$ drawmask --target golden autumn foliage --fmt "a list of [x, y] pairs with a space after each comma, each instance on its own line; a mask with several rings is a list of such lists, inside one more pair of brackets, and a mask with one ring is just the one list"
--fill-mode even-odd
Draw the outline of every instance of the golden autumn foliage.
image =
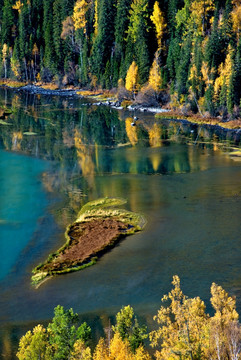
[[[136, 327], [132, 328], [134, 311], [130, 306], [123, 307], [116, 317], [116, 325], [112, 327], [114, 332], [113, 336], [109, 335], [108, 339], [100, 338], [92, 353], [90, 349], [82, 339], [78, 339], [73, 342], [70, 348], [68, 359], [73, 360], [176, 360], [184, 359], [197, 360], [239, 360], [241, 356], [241, 330], [236, 309], [236, 301], [220, 286], [214, 283], [211, 287], [211, 304], [214, 310], [214, 316], [207, 314], [204, 302], [198, 297], [190, 298], [181, 291], [179, 276], [175, 275], [172, 282], [173, 286], [172, 290], [161, 299], [163, 303], [154, 319], [158, 323], [158, 327], [150, 333], [151, 346], [157, 348], [154, 357], [145, 349], [143, 343], [139, 343], [134, 349], [131, 344], [132, 337], [139, 334], [131, 331], [138, 329]], [[42, 325], [38, 325], [32, 331], [28, 331], [20, 340], [17, 356], [18, 360], [51, 360], [55, 359], [55, 346], [50, 340], [52, 334], [49, 326], [46, 330]]]
[[92, 157], [92, 153], [89, 147], [86, 145], [80, 132], [76, 129], [74, 135], [74, 146], [75, 144], [77, 154], [78, 162], [80, 166], [83, 176], [86, 177], [92, 178], [94, 174], [95, 170], [95, 166]]
[[21, 8], [22, 8], [24, 4], [19, 0], [15, 1], [17, 2], [11, 7], [16, 10], [20, 13], [21, 12]]
[[234, 359], [238, 359], [241, 353], [241, 337], [240, 326], [238, 322], [238, 314], [236, 310], [236, 303], [234, 299], [228, 295], [226, 291], [219, 286], [213, 283], [211, 287], [211, 303], [215, 311], [214, 316], [210, 317], [205, 311], [205, 307], [204, 303], [199, 297], [193, 298], [189, 298], [184, 295], [180, 287], [180, 280], [178, 276], [173, 276], [173, 289], [166, 295], [162, 299], [163, 302], [167, 302], [167, 305], [161, 307], [157, 314], [154, 318], [160, 326], [158, 329], [150, 333], [151, 346], [158, 347], [155, 356], [157, 360], [188, 358], [192, 359], [196, 359], [200, 358], [200, 353], [202, 359], [216, 359], [221, 360]]
[[109, 356], [109, 350], [106, 344], [104, 339], [102, 338], [101, 337], [97, 345], [93, 354], [93, 360], [108, 360]]
[[[162, 133], [160, 126], [159, 127], [157, 123], [155, 123], [148, 131], [149, 138], [149, 142], [151, 147], [161, 147], [162, 145], [162, 141], [161, 137]], [[154, 170], [156, 170], [155, 168]]]
[[110, 353], [108, 359], [113, 360], [124, 360], [122, 359], [129, 360], [133, 360], [133, 354], [132, 354], [130, 346], [127, 340], [122, 340], [120, 334], [117, 332], [116, 332], [113, 337], [110, 344], [109, 353]]
[[157, 346], [161, 341], [161, 349], [156, 351], [156, 359], [176, 359], [185, 358], [191, 355], [191, 358], [197, 356], [200, 346], [202, 346], [203, 336], [207, 322], [207, 316], [205, 313], [205, 306], [203, 301], [199, 297], [192, 299], [187, 298], [183, 293], [180, 287], [180, 280], [178, 276], [174, 276], [172, 284], [174, 285], [174, 289], [162, 298], [163, 302], [169, 301], [170, 305], [168, 306], [162, 306], [154, 318], [160, 326], [158, 330], [151, 332], [150, 337], [152, 347]]
[[87, 21], [86, 19], [86, 15], [88, 8], [88, 2], [85, 0], [77, 0], [74, 6], [73, 13], [73, 20], [75, 31], [79, 29], [83, 29], [85, 33], [86, 31], [86, 25]]
[[203, 61], [202, 64], [201, 70], [203, 81], [204, 81], [206, 86], [206, 90], [207, 90], [209, 86], [213, 84], [213, 78], [212, 80], [211, 76], [214, 72], [215, 70], [213, 68], [210, 70], [209, 70], [207, 62]]
[[138, 84], [138, 67], [135, 61], [133, 61], [129, 68], [127, 72], [126, 79], [126, 84], [125, 86], [127, 90], [132, 92], [135, 94], [136, 90], [137, 92]]
[[135, 126], [130, 125], [133, 123], [133, 118], [129, 118], [128, 116], [125, 121], [126, 132], [129, 140], [133, 147], [134, 146], [136, 145], [138, 141], [137, 130], [136, 126]]
[[230, 45], [229, 44], [227, 55], [224, 63], [221, 63], [218, 70], [219, 75], [216, 79], [214, 83], [214, 91], [216, 98], [217, 98], [221, 89], [224, 85], [228, 88], [227, 89], [229, 88], [230, 81], [232, 74], [233, 64], [232, 55], [233, 51]]
[[238, 42], [239, 41], [241, 29], [241, 5], [240, 1], [234, 0], [232, 2], [234, 6], [232, 11], [231, 13], [233, 26], [233, 30], [236, 34]]
[[156, 57], [153, 62], [152, 66], [149, 73], [149, 79], [148, 81], [150, 85], [156, 93], [160, 92], [160, 91], [162, 87], [163, 81], [162, 81], [160, 65], [159, 65]]
[[153, 12], [150, 18], [153, 23], [155, 26], [157, 41], [158, 45], [158, 49], [161, 49], [163, 46], [162, 42], [163, 36], [166, 30], [167, 26], [167, 25], [165, 22], [164, 15], [162, 11], [161, 11], [158, 3], [157, 0], [154, 4], [154, 7]]
[[215, 9], [215, 5], [213, 0], [196, 0], [191, 2], [190, 10], [191, 12], [191, 21], [195, 24], [197, 31], [198, 34], [204, 34], [205, 29], [205, 25], [208, 20], [208, 19]]
[[98, 33], [98, 0], [94, 0], [95, 7], [94, 20], [94, 36], [96, 37]]
[[81, 340], [77, 340], [74, 344], [74, 348], [71, 355], [70, 360], [90, 360], [92, 359], [91, 350], [90, 348], [85, 346], [84, 342]]

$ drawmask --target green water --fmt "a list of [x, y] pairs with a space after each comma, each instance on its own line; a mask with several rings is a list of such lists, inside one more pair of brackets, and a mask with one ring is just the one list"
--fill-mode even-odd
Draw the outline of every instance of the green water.
[[[47, 200], [39, 176], [48, 166], [41, 160], [34, 159], [16, 154], [13, 154], [0, 150], [0, 251], [1, 255], [0, 270], [0, 280], [7, 276], [16, 264], [23, 250], [29, 242], [37, 228], [38, 219], [42, 215], [47, 204]], [[41, 195], [41, 201], [38, 200]]]
[[[58, 304], [71, 307], [94, 327], [102, 326], [124, 305], [131, 304], [137, 313], [145, 319], [149, 327], [153, 326], [152, 317], [160, 306], [160, 299], [170, 288], [173, 274], [180, 276], [184, 292], [190, 296], [200, 296], [208, 304], [211, 283], [215, 281], [236, 297], [239, 311], [241, 310], [240, 231], [241, 196], [241, 162], [231, 154], [233, 146], [240, 146], [240, 134], [214, 128], [198, 127], [179, 122], [161, 121], [157, 122], [152, 115], [138, 114], [139, 119], [136, 127], [130, 127], [130, 118], [133, 114], [104, 107], [88, 106], [84, 100], [22, 95], [9, 91], [0, 93], [0, 102], [13, 107], [13, 113], [7, 120], [10, 125], [0, 125], [0, 207], [0, 218], [7, 221], [0, 223], [2, 259], [0, 267], [0, 296], [1, 352], [8, 359], [14, 358], [14, 353], [20, 336], [39, 322], [43, 323], [52, 317], [54, 307]], [[51, 252], [63, 244], [65, 226], [74, 220], [81, 206], [86, 202], [104, 196], [127, 197], [129, 210], [144, 213], [148, 222], [143, 232], [129, 237], [100, 259], [96, 265], [80, 272], [57, 277], [45, 283], [37, 291], [30, 287], [31, 270]], [[37, 135], [28, 136], [29, 131]]]

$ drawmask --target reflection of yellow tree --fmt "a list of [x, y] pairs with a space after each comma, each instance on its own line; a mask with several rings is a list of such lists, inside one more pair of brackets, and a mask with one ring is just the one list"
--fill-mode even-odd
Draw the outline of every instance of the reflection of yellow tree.
[[90, 147], [87, 146], [84, 142], [81, 134], [79, 130], [75, 129], [74, 140], [75, 145], [77, 152], [78, 162], [82, 171], [83, 176], [93, 178], [94, 172], [95, 172], [95, 168], [93, 160], [92, 160]]
[[156, 173], [161, 163], [162, 159], [161, 153], [159, 152], [155, 152], [150, 155], [150, 160], [152, 164], [153, 169]]
[[21, 150], [21, 143], [23, 136], [22, 132], [18, 131], [20, 132], [13, 132], [12, 139], [12, 150]]
[[134, 147], [137, 143], [138, 142], [137, 129], [136, 127], [131, 125], [131, 124], [133, 121], [133, 119], [131, 118], [126, 118], [125, 122], [126, 126], [126, 132], [130, 142]]
[[155, 123], [148, 131], [149, 137], [149, 142], [151, 147], [160, 147], [162, 146], [162, 142], [161, 138], [162, 134], [161, 128]]
[[19, 95], [15, 94], [12, 99], [12, 109], [15, 110], [19, 109], [20, 107], [20, 99]]

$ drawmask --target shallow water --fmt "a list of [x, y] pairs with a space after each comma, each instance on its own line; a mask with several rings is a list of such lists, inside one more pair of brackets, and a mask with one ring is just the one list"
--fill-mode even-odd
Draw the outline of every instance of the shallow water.
[[[0, 186], [0, 218], [7, 221], [0, 223], [0, 237], [2, 253], [6, 253], [0, 267], [0, 319], [2, 344], [1, 351], [7, 359], [13, 358], [18, 338], [29, 328], [52, 317], [54, 307], [59, 304], [72, 308], [94, 327], [99, 328], [124, 305], [129, 304], [133, 306], [137, 314], [143, 317], [149, 326], [153, 326], [152, 316], [160, 306], [160, 300], [163, 294], [170, 290], [172, 277], [175, 273], [180, 276], [183, 290], [189, 296], [199, 296], [208, 304], [211, 283], [215, 281], [237, 298], [238, 309], [241, 310], [241, 282], [240, 259], [241, 163], [230, 157], [230, 146], [239, 145], [240, 138], [236, 134], [232, 145], [230, 133], [173, 122], [155, 122], [153, 116], [138, 114], [140, 119], [136, 128], [131, 127], [129, 118], [132, 114], [101, 107], [87, 107], [82, 100], [20, 95], [8, 92], [2, 94], [2, 102], [14, 106], [14, 112], [8, 120], [11, 126], [0, 126], [0, 183], [6, 187]], [[31, 269], [44, 259], [52, 250], [56, 249], [63, 243], [65, 226], [74, 219], [80, 207], [87, 201], [103, 196], [124, 197], [128, 199], [127, 207], [146, 216], [147, 224], [143, 232], [128, 237], [100, 259], [96, 265], [83, 271], [51, 279], [35, 291], [30, 285]], [[11, 214], [10, 203], [14, 203], [15, 213]], [[31, 131], [37, 134], [30, 136], [23, 134]], [[4, 241], [13, 235], [13, 241]]]

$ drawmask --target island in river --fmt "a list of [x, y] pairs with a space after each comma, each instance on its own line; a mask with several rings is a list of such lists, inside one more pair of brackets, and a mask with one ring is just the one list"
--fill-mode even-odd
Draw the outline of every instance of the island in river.
[[40, 286], [46, 280], [53, 276], [80, 270], [95, 264], [99, 257], [117, 242], [120, 238], [141, 230], [144, 226], [146, 221], [142, 215], [123, 209], [118, 209], [115, 207], [125, 204], [127, 200], [120, 198], [102, 198], [97, 200], [89, 202], [82, 207], [75, 222], [67, 227], [65, 234], [66, 241], [65, 245], [56, 252], [50, 255], [44, 263], [39, 265], [33, 270], [32, 283], [36, 288]]

